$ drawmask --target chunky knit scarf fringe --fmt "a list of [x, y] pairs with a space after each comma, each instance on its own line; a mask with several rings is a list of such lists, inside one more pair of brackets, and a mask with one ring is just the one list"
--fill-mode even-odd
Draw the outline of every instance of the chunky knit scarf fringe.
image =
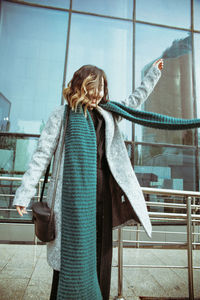
[[[98, 282], [96, 270], [96, 176], [97, 172], [96, 167], [96, 136], [93, 122], [88, 112], [86, 118], [80, 105], [77, 112], [70, 111], [65, 139], [65, 149], [63, 179], [62, 196], [62, 226], [61, 249], [61, 266], [58, 289], [57, 300], [98, 300], [102, 299], [101, 293]], [[109, 102], [106, 104], [99, 105], [104, 109], [135, 123], [155, 128], [171, 130], [179, 130], [200, 127], [200, 119], [186, 120], [175, 118], [149, 112], [135, 110], [115, 102]]]

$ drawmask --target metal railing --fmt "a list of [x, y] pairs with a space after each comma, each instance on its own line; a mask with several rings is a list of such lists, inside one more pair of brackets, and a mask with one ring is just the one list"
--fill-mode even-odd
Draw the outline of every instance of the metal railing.
[[[18, 216], [18, 215], [15, 208], [9, 208], [11, 207], [7, 208], [0, 208], [0, 212], [2, 212], [15, 213], [14, 216], [14, 218], [6, 217], [8, 218], [2, 218], [0, 221], [0, 225], [6, 223], [11, 223], [28, 224], [33, 223], [31, 215], [28, 216], [31, 216], [27, 219], [25, 219], [21, 220], [20, 216]], [[14, 181], [19, 182], [22, 180], [22, 177], [16, 177], [0, 176], [0, 183], [3, 181], [10, 181], [11, 183], [11, 185]], [[37, 186], [37, 190], [36, 195], [32, 198], [35, 199], [37, 201], [41, 200], [40, 199], [41, 190], [44, 180], [45, 179], [41, 178]], [[15, 188], [14, 191], [8, 194], [9, 193], [1, 193], [0, 191], [0, 197], [11, 199], [13, 200], [13, 199], [15, 195]], [[39, 242], [35, 234], [33, 238], [33, 242], [35, 245]], [[28, 214], [29, 213], [33, 213], [31, 209], [27, 209]], [[46, 196], [44, 194], [43, 198], [45, 199]], [[48, 179], [48, 183], [50, 180], [51, 179]], [[15, 216], [16, 213], [16, 218]]]
[[[148, 207], [176, 208], [181, 209], [185, 209], [187, 213], [177, 213], [155, 212], [149, 212], [149, 214], [151, 221], [163, 221], [167, 222], [176, 221], [181, 222], [187, 226], [187, 233], [172, 231], [152, 231], [155, 232], [169, 234], [169, 233], [182, 234], [187, 234], [187, 242], [185, 243], [180, 242], [146, 241], [139, 241], [139, 233], [145, 231], [140, 229], [140, 225], [138, 225], [136, 230], [124, 228], [126, 229], [118, 228], [118, 264], [113, 267], [118, 267], [118, 296], [115, 297], [116, 300], [121, 300], [125, 299], [123, 296], [123, 268], [175, 268], [188, 269], [188, 283], [189, 299], [193, 300], [194, 298], [193, 273], [193, 269], [200, 269], [200, 266], [193, 267], [193, 263], [192, 254], [193, 247], [200, 245], [200, 243], [193, 241], [195, 235], [200, 235], [200, 233], [193, 232], [193, 228], [195, 224], [200, 225], [200, 214], [197, 213], [200, 212], [200, 204], [196, 204], [196, 199], [200, 197], [200, 193], [191, 191], [169, 190], [164, 189], [146, 188], [142, 187], [142, 192], [147, 195], [174, 196], [176, 197], [179, 196], [184, 198], [186, 203], [167, 203], [151, 201], [147, 201], [146, 203]], [[123, 247], [124, 243], [135, 243], [137, 248], [142, 244], [155, 244], [176, 245], [180, 246], [182, 245], [187, 247], [187, 254], [188, 262], [187, 266], [180, 266], [150, 265], [123, 265]], [[122, 231], [131, 231], [136, 233], [136, 240], [122, 240]], [[0, 181], [21, 181], [21, 178], [17, 177], [0, 177]], [[42, 178], [38, 185], [37, 194], [35, 198], [39, 200], [41, 189], [41, 184], [43, 180]], [[0, 196], [7, 197], [14, 197], [14, 194], [0, 194]], [[6, 208], [2, 208], [0, 211], [7, 210], [11, 211], [16, 209]]]
[[[154, 241], [150, 244], [168, 244], [185, 245], [187, 248], [187, 266], [181, 266], [151, 265], [123, 265], [123, 244], [129, 242], [122, 239], [122, 230], [130, 230], [118, 228], [118, 265], [113, 267], [118, 267], [118, 296], [115, 297], [116, 300], [121, 300], [125, 299], [123, 295], [123, 268], [175, 268], [188, 269], [188, 289], [189, 299], [192, 300], [194, 299], [193, 272], [193, 268], [194, 269], [200, 270], [200, 266], [193, 267], [193, 259], [192, 254], [193, 246], [200, 245], [200, 243], [193, 242], [193, 238], [196, 233], [193, 230], [193, 224], [200, 224], [200, 214], [196, 213], [200, 211], [200, 203], [199, 205], [195, 203], [195, 199], [200, 198], [200, 192], [186, 191], [172, 190], [162, 189], [146, 188], [142, 188], [144, 194], [150, 194], [166, 196], [179, 196], [184, 197], [186, 203], [184, 204], [147, 202], [147, 206], [157, 206], [175, 208], [184, 208], [186, 211], [186, 213], [171, 213], [149, 212], [149, 214], [151, 221], [157, 220], [162, 221], [177, 221], [186, 223], [187, 229], [187, 243], [169, 242], [156, 242]], [[137, 239], [134, 241], [138, 247], [140, 243], [146, 243], [146, 241], [139, 241], [139, 231], [141, 231], [138, 226], [139, 230], [135, 230]], [[171, 231], [166, 233], [172, 233]]]
[[[0, 181], [9, 181], [13, 182], [14, 181], [18, 181], [18, 182], [22, 180], [22, 178], [20, 177], [14, 177], [0, 176]], [[38, 185], [37, 195], [35, 197], [39, 199], [40, 198], [41, 186], [41, 185], [44, 180], [45, 179], [40, 179]], [[1, 194], [0, 192], [0, 197], [14, 197], [14, 194]]]

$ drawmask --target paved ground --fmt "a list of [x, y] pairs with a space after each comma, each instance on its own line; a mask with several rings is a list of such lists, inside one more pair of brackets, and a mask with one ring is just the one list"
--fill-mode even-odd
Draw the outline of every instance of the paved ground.
[[[52, 272], [46, 261], [46, 247], [40, 245], [36, 246], [28, 245], [10, 245], [0, 244], [0, 300], [48, 300], [51, 286]], [[188, 298], [187, 269], [165, 269], [161, 268], [157, 269], [143, 268], [124, 268], [124, 289], [123, 296], [128, 300], [139, 300], [139, 296], [148, 297], [156, 297], [161, 300], [164, 297], [173, 297], [173, 299]], [[169, 265], [187, 265], [186, 250], [147, 249], [133, 249], [124, 249], [124, 264], [146, 264]], [[200, 298], [200, 270], [194, 270], [194, 279], [195, 299]], [[117, 268], [113, 267], [111, 293], [111, 300], [117, 295]], [[193, 256], [194, 266], [200, 266], [200, 250], [195, 250]], [[114, 247], [113, 266], [117, 264], [117, 249]]]

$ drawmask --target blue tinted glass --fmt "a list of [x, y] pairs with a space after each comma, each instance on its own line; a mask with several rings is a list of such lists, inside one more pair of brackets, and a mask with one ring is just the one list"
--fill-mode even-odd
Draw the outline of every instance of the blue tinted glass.
[[[178, 30], [168, 29], [138, 24], [136, 27], [136, 82], [137, 86], [142, 78], [155, 60], [161, 57], [164, 57], [164, 67], [161, 78], [158, 83], [155, 89], [149, 98], [144, 104], [143, 109], [176, 117], [183, 118], [193, 118], [193, 94], [192, 71], [192, 55], [191, 36], [187, 32]], [[193, 136], [194, 132], [190, 130], [188, 131], [173, 131], [173, 132], [158, 130], [137, 126], [136, 133], [137, 139], [150, 142], [177, 144], [186, 144], [190, 145], [194, 143]]]
[[140, 144], [135, 147], [135, 165], [134, 169], [141, 186], [167, 189], [184, 190], [196, 191], [195, 180], [195, 148], [185, 148], [167, 147], [148, 145], [144, 145]]
[[133, 1], [131, 0], [117, 0], [119, 1], [113, 0], [100, 0], [102, 1], [86, 0], [82, 1], [78, 0], [73, 0], [72, 4], [72, 8], [75, 10], [94, 13], [118, 17], [128, 18], [132, 18], [133, 10]]
[[24, 138], [17, 136], [0, 136], [0, 173], [5, 175], [14, 173], [20, 175], [21, 175], [27, 170], [28, 166], [29, 163], [33, 153], [36, 148], [38, 139], [38, 137], [22, 137]]
[[4, 97], [2, 93], [0, 93], [0, 131], [9, 131], [9, 127], [10, 123], [9, 122], [10, 116], [10, 112], [11, 104], [9, 100], [5, 97]]
[[[38, 138], [34, 137], [25, 137], [23, 138], [18, 136], [10, 135], [5, 136], [1, 135], [0, 136], [0, 178], [4, 177], [11, 177], [12, 179], [21, 177], [23, 173], [27, 170], [31, 157], [37, 145]], [[0, 202], [0, 219], [6, 220], [6, 219], [10, 220], [19, 219], [19, 215], [14, 211], [9, 210], [12, 206], [13, 199], [16, 189], [19, 185], [21, 181], [0, 180], [1, 189]], [[23, 221], [27, 220], [31, 220], [31, 214], [25, 216], [25, 220], [23, 217]]]
[[4, 46], [0, 48], [0, 94], [11, 103], [10, 114], [10, 131], [15, 132], [36, 133], [40, 133], [43, 126], [53, 108], [61, 103], [61, 96], [66, 43], [68, 19], [68, 12], [63, 12], [20, 5], [2, 1], [0, 40], [0, 44]]
[[26, 0], [24, 1], [28, 3], [39, 4], [47, 6], [54, 7], [69, 9], [70, 4], [70, 0]]
[[194, 27], [196, 30], [200, 30], [200, 1], [198, 0], [194, 0]]
[[144, 0], [136, 0], [136, 19], [139, 20], [156, 23], [172, 26], [189, 28], [190, 26], [190, 12], [191, 14], [190, 0], [175, 0], [177, 1], [171, 0], [150, 0], [152, 1]]
[[[70, 40], [67, 74], [67, 81], [71, 80], [73, 73], [83, 65], [88, 64], [92, 64], [104, 69], [108, 78], [108, 85], [110, 98], [111, 100], [120, 101], [127, 97], [131, 91], [132, 87], [132, 24], [131, 22], [107, 19], [84, 15], [74, 14], [72, 17]], [[124, 137], [130, 136], [130, 127], [127, 127], [124, 133]], [[124, 126], [131, 126], [129, 124]]]
[[200, 64], [200, 51], [199, 53], [200, 45], [200, 34], [194, 34], [194, 51], [195, 65], [196, 85], [196, 95], [197, 103], [196, 101], [197, 109], [197, 113], [198, 119], [200, 116], [200, 83], [200, 68], [198, 67]]
[[[200, 64], [200, 55], [199, 51], [200, 47], [200, 34], [194, 34], [194, 56], [195, 62], [194, 66], [195, 70], [195, 77], [196, 89], [195, 87], [196, 95], [196, 101], [197, 113], [197, 117], [200, 118], [200, 84], [199, 86], [200, 80], [200, 68], [198, 67]], [[200, 127], [198, 130], [198, 143], [200, 146]]]

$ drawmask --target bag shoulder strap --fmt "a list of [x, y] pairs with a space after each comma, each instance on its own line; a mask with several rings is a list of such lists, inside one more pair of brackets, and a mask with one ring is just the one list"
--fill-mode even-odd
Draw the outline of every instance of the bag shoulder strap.
[[42, 187], [42, 190], [40, 196], [40, 202], [42, 202], [44, 192], [45, 186], [45, 185], [48, 181], [49, 171], [50, 171], [51, 161], [48, 166], [46, 171], [45, 176]]

